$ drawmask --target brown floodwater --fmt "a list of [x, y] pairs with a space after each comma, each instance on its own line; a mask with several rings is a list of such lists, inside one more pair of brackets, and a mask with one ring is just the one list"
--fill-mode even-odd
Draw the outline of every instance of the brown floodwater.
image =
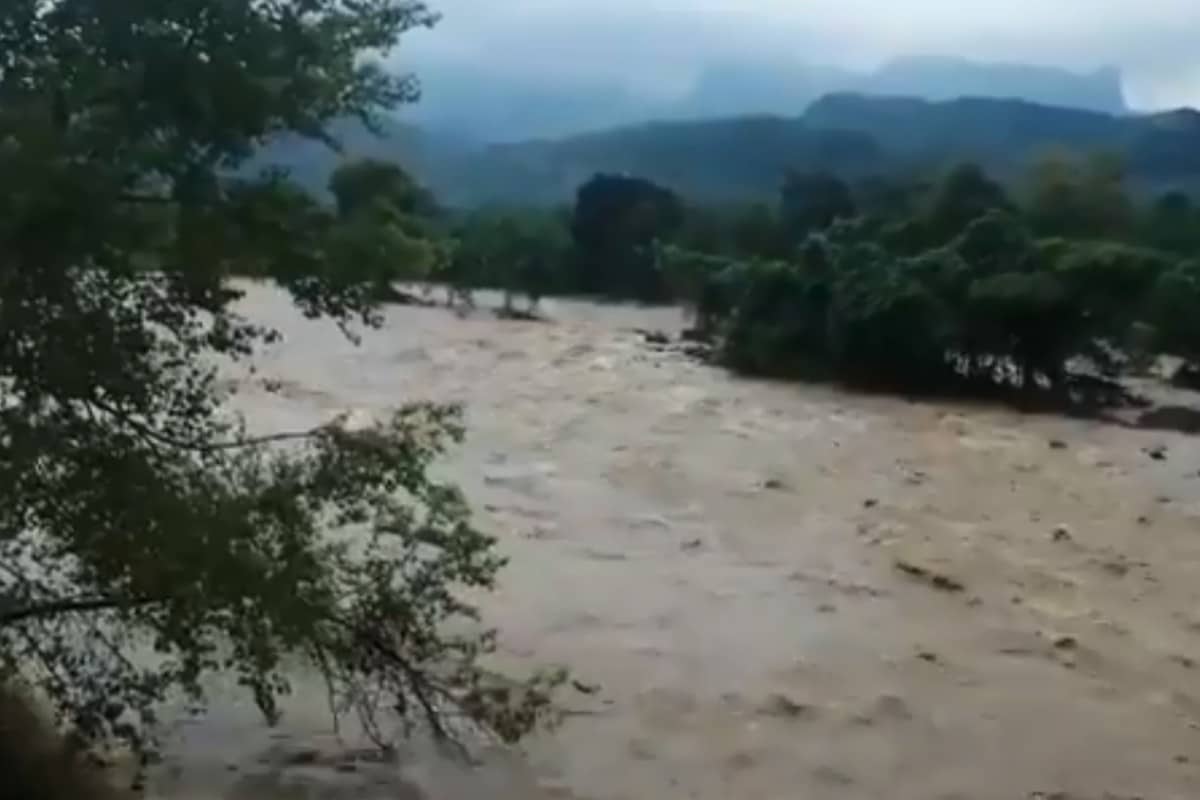
[[239, 390], [233, 400], [257, 430], [304, 428], [348, 412], [367, 418], [412, 400], [456, 401], [465, 405], [469, 439], [441, 467], [464, 487], [483, 527], [496, 534], [511, 561], [495, 594], [484, 599], [487, 620], [500, 628], [505, 663], [569, 665], [583, 688], [564, 694], [565, 724], [511, 752], [486, 752], [483, 767], [465, 767], [416, 742], [401, 750], [399, 764], [379, 763], [332, 734], [322, 692], [301, 678], [282, 727], [267, 731], [234, 688], [214, 686], [214, 711], [202, 720], [177, 719], [151, 793], [174, 800], [585, 798], [589, 800], [754, 799], [1009, 800], [1016, 798], [1189, 800], [1200, 796], [1200, 452], [1196, 438], [993, 407], [924, 402], [741, 379], [645, 341], [636, 329], [680, 330], [681, 312], [561, 301], [546, 305], [551, 323], [499, 321], [483, 311], [463, 320], [442, 309], [393, 307], [383, 328], [353, 346], [330, 324], [303, 321], [280, 293], [258, 286], [246, 300], [246, 311], [283, 329], [287, 339], [258, 359], [258, 374], [230, 373]]

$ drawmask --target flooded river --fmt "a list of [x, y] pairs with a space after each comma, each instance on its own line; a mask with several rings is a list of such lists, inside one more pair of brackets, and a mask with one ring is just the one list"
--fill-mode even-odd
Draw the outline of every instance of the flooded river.
[[254, 288], [246, 310], [284, 330], [287, 340], [259, 359], [257, 375], [241, 375], [235, 401], [259, 430], [317, 425], [345, 412], [379, 413], [411, 400], [457, 401], [466, 407], [469, 439], [445, 463], [511, 561], [485, 614], [501, 631], [504, 657], [515, 664], [567, 664], [586, 690], [566, 693], [564, 726], [528, 742], [521, 753], [493, 753], [478, 770], [450, 763], [414, 744], [395, 765], [374, 763], [331, 735], [322, 693], [302, 684], [281, 730], [265, 731], [239, 694], [218, 688], [211, 716], [175, 726], [151, 789], [161, 798], [433, 800], [571, 798], [594, 800], [822, 800], [1012, 800], [1016, 798], [1192, 800], [1200, 788], [1200, 439], [1013, 411], [850, 394], [831, 388], [748, 381], [647, 343], [636, 329], [680, 330], [679, 311], [551, 302], [548, 323], [498, 321], [483, 312], [463, 320], [441, 309], [398, 308], [356, 348], [327, 323], [304, 322], [277, 291]]

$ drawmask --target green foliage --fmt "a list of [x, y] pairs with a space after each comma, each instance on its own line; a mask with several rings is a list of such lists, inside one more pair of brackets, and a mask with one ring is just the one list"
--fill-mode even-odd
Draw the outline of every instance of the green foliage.
[[953, 347], [953, 319], [941, 299], [921, 280], [906, 259], [897, 259], [875, 244], [863, 243], [841, 248], [835, 252], [830, 356], [837, 374], [856, 381], [875, 384], [924, 386], [945, 379], [947, 355]]
[[735, 213], [730, 222], [731, 251], [755, 258], [768, 259], [785, 258], [794, 245], [789, 244], [786, 234], [776, 215], [764, 204], [753, 204]]
[[615, 175], [597, 175], [579, 189], [571, 223], [578, 289], [584, 292], [649, 301], [665, 299], [665, 286], [652, 244], [673, 235], [683, 224], [683, 206], [673, 193], [648, 181]]
[[1053, 387], [1060, 386], [1068, 358], [1076, 354], [1080, 346], [1080, 309], [1057, 276], [1043, 271], [1005, 272], [981, 278], [970, 285], [966, 308], [971, 332], [973, 367], [988, 367], [992, 379], [1003, 383], [1009, 366], [1019, 370], [1018, 381], [1023, 388], [1033, 389], [1042, 377]]
[[19, 677], [34, 685], [84, 741], [120, 738], [145, 746], [157, 702], [179, 690], [202, 702], [206, 675], [233, 673], [269, 719], [276, 716], [292, 670], [303, 665], [325, 678], [333, 709], [358, 712], [371, 731], [381, 731], [385, 712], [450, 735], [457, 721], [512, 739], [527, 731], [547, 709], [549, 678], [516, 683], [487, 671], [485, 661], [495, 642], [458, 591], [490, 588], [501, 565], [490, 538], [474, 528], [463, 496], [429, 475], [434, 459], [462, 434], [456, 409], [408, 406], [361, 430], [336, 425], [255, 437], [222, 404], [218, 364], [248, 357], [278, 334], [243, 317], [229, 276], [248, 273], [276, 278], [309, 316], [329, 316], [343, 325], [377, 320], [370, 294], [384, 262], [409, 260], [405, 207], [387, 189], [383, 206], [345, 194], [340, 216], [278, 177], [228, 179], [267, 138], [283, 130], [322, 139], [324, 122], [413, 98], [412, 82], [387, 74], [377, 62], [403, 32], [435, 20], [422, 3], [402, 0], [233, 3], [216, 0], [21, 0], [0, 5], [0, 180], [0, 565], [0, 683]]
[[[1192, 273], [1158, 251], [1115, 242], [1035, 238], [1023, 219], [1009, 209], [998, 187], [973, 167], [952, 171], [942, 182], [915, 233], [898, 245], [896, 227], [865, 219], [839, 222], [809, 239], [790, 261], [769, 263], [670, 251], [672, 282], [698, 309], [698, 327], [718, 334], [729, 365], [753, 373], [801, 377], [827, 377], [919, 391], [1008, 387], [1067, 393], [1070, 389], [1069, 365], [1087, 363], [1107, 374], [1119, 368], [1122, 356], [1139, 356], [1136, 332], [1149, 323], [1158, 325], [1160, 341], [1181, 353], [1195, 341], [1185, 308], [1196, 308]], [[943, 245], [911, 254], [913, 244], [932, 229], [947, 232], [961, 226], [960, 232]]]
[[1058, 273], [1084, 305], [1098, 335], [1117, 336], [1139, 317], [1143, 311], [1138, 299], [1145, 298], [1163, 272], [1172, 267], [1173, 259], [1164, 252], [1121, 243], [1097, 241], [1079, 241], [1068, 243], [1050, 241], [1041, 243], [1042, 251], [1051, 257]]
[[1197, 209], [1191, 196], [1179, 191], [1168, 191], [1157, 197], [1143, 215], [1140, 224], [1139, 239], [1149, 246], [1184, 256], [1194, 256], [1200, 253], [1200, 209]]
[[[575, 212], [575, 264], [607, 265], [603, 280], [637, 283], [612, 265], [622, 265], [693, 311], [697, 334], [718, 339], [726, 361], [739, 370], [770, 375], [838, 378], [919, 390], [1018, 388], [1065, 393], [1071, 390], [1071, 364], [1112, 376], [1127, 362], [1145, 362], [1155, 341], [1184, 349], [1191, 336], [1180, 303], [1150, 299], [1181, 280], [1180, 297], [1191, 298], [1170, 254], [1134, 241], [1134, 218], [1119, 162], [1098, 155], [1080, 163], [1045, 160], [1035, 172], [1038, 186], [1027, 209], [1013, 204], [1003, 187], [974, 163], [958, 164], [931, 184], [877, 179], [858, 184], [864, 214], [854, 217], [857, 201], [843, 182], [828, 174], [789, 175], [777, 211], [758, 204], [732, 208], [687, 207], [683, 227], [652, 248], [604, 249], [619, 241], [658, 241], [647, 231], [631, 236], [624, 214], [632, 196], [657, 197], [655, 186], [631, 179], [599, 177], [582, 190]], [[1183, 238], [1193, 212], [1186, 195], [1168, 194], [1146, 212], [1145, 229]], [[1039, 238], [1038, 233], [1062, 229], [1072, 235]], [[808, 233], [800, 248], [788, 239]], [[579, 282], [595, 291], [598, 283]]]
[[1200, 364], [1200, 262], [1192, 260], [1178, 263], [1161, 274], [1155, 284], [1148, 300], [1149, 307], [1147, 317], [1151, 320], [1154, 331], [1154, 344], [1159, 350], [1182, 357], [1194, 367]]
[[566, 227], [557, 216], [534, 211], [522, 213], [513, 211], [500, 212], [484, 211], [468, 216], [456, 230], [457, 244], [451, 268], [454, 279], [470, 286], [496, 288], [504, 290], [506, 310], [511, 310], [514, 297], [519, 294], [526, 295], [531, 311], [543, 296], [567, 289], [570, 244]]
[[949, 170], [934, 187], [923, 221], [933, 244], [941, 244], [958, 235], [971, 223], [991, 211], [1011, 208], [1011, 204], [1002, 186], [987, 175], [978, 165], [971, 163], [962, 163]]
[[745, 267], [737, 258], [707, 254], [675, 246], [667, 246], [658, 249], [657, 258], [662, 267], [664, 279], [671, 297], [684, 305], [694, 318], [696, 332], [705, 338], [715, 335], [718, 324], [729, 316], [740, 300], [737, 293], [745, 282], [741, 273]]
[[401, 214], [417, 217], [431, 217], [437, 212], [436, 204], [431, 194], [421, 186], [399, 165], [375, 159], [363, 159], [344, 163], [332, 175], [329, 182], [329, 189], [335, 198], [339, 215], [349, 217], [362, 210], [377, 204], [385, 204]]
[[1041, 159], [1033, 167], [1029, 182], [1027, 207], [1031, 225], [1041, 236], [1064, 236], [1090, 238], [1122, 239], [1131, 234], [1134, 224], [1134, 208], [1126, 189], [1124, 169], [1119, 158], [1104, 154], [1096, 154], [1081, 162], [1068, 156], [1052, 154]]
[[391, 294], [392, 284], [398, 280], [417, 281], [430, 277], [437, 259], [435, 239], [438, 234], [430, 223], [437, 211], [433, 198], [397, 165], [373, 160], [345, 162], [330, 178], [329, 189], [335, 198], [337, 214], [328, 234], [330, 261], [355, 272], [359, 280], [369, 283], [378, 297], [385, 299]]
[[896, 259], [873, 242], [840, 242], [820, 237], [809, 239], [795, 263], [773, 263], [747, 267], [739, 273], [742, 284], [726, 330], [723, 345], [727, 361], [736, 368], [760, 374], [799, 377], [839, 377], [867, 383], [901, 384], [930, 379], [943, 371], [950, 324], [938, 298], [924, 286], [904, 259]]
[[854, 217], [856, 213], [855, 203], [848, 186], [836, 176], [827, 172], [819, 172], [804, 174], [791, 171], [786, 177], [780, 194], [779, 209], [780, 224], [788, 240], [794, 244], [799, 243], [810, 233], [824, 230], [838, 220]]

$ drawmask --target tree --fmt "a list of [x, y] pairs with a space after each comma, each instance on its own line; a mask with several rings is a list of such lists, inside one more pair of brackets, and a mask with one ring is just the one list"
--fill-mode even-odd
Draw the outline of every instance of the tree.
[[1161, 194], [1145, 212], [1141, 225], [1141, 239], [1149, 245], [1164, 250], [1189, 256], [1200, 254], [1200, 216], [1191, 197], [1184, 192], [1173, 190]]
[[387, 162], [364, 159], [344, 163], [330, 176], [329, 189], [336, 199], [337, 219], [330, 237], [331, 257], [336, 263], [350, 264], [371, 283], [374, 297], [385, 300], [394, 296], [393, 282], [400, 280], [425, 280], [435, 268], [437, 235], [431, 224], [437, 208], [432, 196], [397, 165]]
[[1200, 314], [1196, 313], [1200, 305], [1200, 261], [1186, 261], [1175, 265], [1161, 274], [1149, 296], [1147, 314], [1155, 333], [1155, 344], [1163, 351], [1184, 358], [1187, 366], [1194, 372], [1200, 367]]
[[402, 214], [420, 218], [432, 217], [437, 211], [436, 202], [428, 190], [421, 186], [399, 165], [374, 159], [361, 159], [344, 163], [336, 169], [330, 178], [329, 189], [335, 198], [340, 216], [347, 216], [378, 203], [384, 203]]
[[504, 313], [512, 313], [517, 294], [525, 294], [529, 304], [527, 311], [532, 313], [542, 297], [563, 287], [570, 241], [563, 222], [555, 215], [537, 211], [521, 212], [485, 210], [472, 214], [457, 229], [458, 242], [453, 273], [459, 281], [471, 286], [497, 288], [504, 292]]
[[910, 218], [917, 212], [921, 196], [929, 190], [929, 186], [919, 180], [881, 176], [869, 176], [856, 183], [854, 193], [857, 198], [860, 212], [866, 216], [893, 221]]
[[1002, 186], [990, 178], [977, 164], [964, 163], [956, 166], [944, 175], [933, 189], [925, 217], [926, 224], [934, 244], [942, 244], [961, 233], [969, 224], [989, 211], [1011, 209], [1011, 204]]
[[771, 208], [764, 204], [754, 204], [740, 210], [733, 218], [731, 235], [734, 251], [739, 254], [753, 258], [782, 258], [788, 256], [789, 246], [783, 230]]
[[1029, 393], [1037, 389], [1039, 378], [1044, 378], [1051, 388], [1061, 388], [1067, 359], [1076, 353], [1082, 342], [1083, 322], [1079, 306], [1058, 277], [1046, 271], [1006, 272], [984, 277], [972, 283], [967, 304], [968, 319], [976, 335], [972, 340], [993, 358], [997, 370], [996, 379], [1004, 380], [1004, 371], [1010, 364], [1017, 369], [1016, 382]]
[[853, 217], [857, 211], [849, 187], [840, 179], [831, 173], [822, 171], [811, 173], [788, 172], [780, 192], [779, 210], [780, 224], [789, 240], [794, 245], [802, 241], [809, 233], [826, 229], [837, 220]]
[[1095, 154], [1081, 162], [1071, 156], [1051, 153], [1034, 164], [1029, 181], [1028, 215], [1035, 230], [1042, 236], [1063, 236], [1110, 239], [1123, 239], [1131, 233], [1133, 221], [1133, 207], [1125, 188], [1124, 169], [1119, 159], [1103, 154]]
[[407, 30], [436, 21], [424, 4], [407, 0], [236, 2], [217, 0], [15, 0], [0, 5], [0, 175], [6, 190], [0, 197], [0, 684], [18, 679], [35, 686], [84, 742], [116, 737], [145, 748], [158, 701], [180, 689], [199, 703], [208, 673], [233, 672], [268, 718], [276, 717], [292, 664], [303, 663], [324, 677], [334, 709], [358, 711], [370, 730], [381, 732], [384, 711], [452, 736], [457, 718], [512, 739], [529, 729], [547, 708], [546, 678], [514, 682], [484, 669], [494, 638], [473, 624], [477, 611], [459, 598], [458, 587], [489, 588], [502, 564], [489, 537], [474, 528], [463, 496], [429, 475], [429, 464], [462, 433], [455, 408], [407, 405], [376, 424], [354, 428], [336, 422], [313, 429], [256, 436], [220, 402], [219, 364], [248, 357], [278, 334], [241, 316], [229, 276], [248, 273], [275, 277], [309, 316], [375, 323], [367, 271], [338, 258], [337, 217], [279, 177], [228, 178], [272, 134], [289, 131], [325, 140], [324, 123], [415, 98], [412, 79], [387, 75], [377, 60]]
[[52, 731], [30, 701], [8, 687], [0, 687], [0, 766], [5, 777], [5, 796], [14, 800], [118, 800], [93, 766], [72, 756], [63, 740]]
[[578, 190], [571, 222], [571, 232], [577, 261], [578, 287], [582, 291], [650, 301], [664, 299], [665, 285], [657, 266], [651, 246], [657, 240], [669, 238], [683, 223], [683, 207], [674, 193], [649, 181], [633, 177], [600, 174], [592, 178]]
[[1043, 236], [1062, 236], [1076, 234], [1087, 227], [1081, 194], [1080, 180], [1074, 163], [1068, 156], [1053, 153], [1040, 158], [1031, 168], [1028, 183], [1027, 213], [1035, 230]]

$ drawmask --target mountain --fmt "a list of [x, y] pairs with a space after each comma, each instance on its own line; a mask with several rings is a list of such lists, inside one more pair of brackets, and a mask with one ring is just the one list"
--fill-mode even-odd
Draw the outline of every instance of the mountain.
[[949, 57], [915, 56], [892, 60], [853, 86], [854, 91], [865, 94], [914, 97], [938, 101], [973, 97], [1022, 100], [1043, 105], [1094, 111], [1115, 115], [1127, 114], [1120, 71], [1108, 66], [1089, 74], [1079, 74], [1061, 69], [1010, 63], [984, 63]]
[[798, 116], [811, 102], [823, 95], [857, 85], [861, 77], [851, 72], [830, 67], [752, 62], [743, 60], [712, 64], [704, 69], [684, 96], [662, 108], [660, 116], [665, 118], [694, 119], [762, 114]]
[[1148, 115], [1117, 115], [1010, 100], [967, 98], [940, 102], [844, 93], [824, 96], [797, 117], [756, 115], [623, 126], [586, 134], [505, 144], [482, 144], [385, 118], [381, 139], [351, 121], [333, 128], [345, 147], [341, 156], [314, 142], [283, 138], [266, 149], [252, 166], [286, 166], [304, 184], [320, 191], [341, 158], [370, 156], [400, 162], [449, 206], [466, 207], [489, 204], [544, 205], [570, 202], [576, 187], [598, 172], [626, 173], [649, 178], [699, 202], [721, 203], [773, 198], [785, 170], [829, 170], [848, 178], [936, 170], [953, 161], [975, 160], [1003, 179], [1018, 178], [1036, 156], [1055, 148], [1081, 153], [1103, 151], [1122, 155], [1135, 186], [1155, 189], [1200, 187], [1200, 112], [1187, 109]]
[[422, 102], [401, 112], [404, 121], [489, 142], [506, 142], [561, 137], [650, 120], [682, 120], [751, 115], [798, 116], [812, 102], [829, 93], [852, 92], [861, 94], [914, 97], [938, 101], [969, 97], [1012, 99], [1119, 115], [1126, 112], [1120, 73], [1110, 67], [1087, 75], [1056, 68], [1015, 64], [975, 62], [959, 58], [923, 56], [893, 60], [872, 72], [859, 73], [834, 67], [746, 58], [708, 64], [684, 90], [651, 92], [643, 85], [607, 80], [509, 74], [464, 63], [433, 63], [415, 66], [423, 88]]
[[785, 170], [829, 168], [849, 175], [886, 168], [886, 156], [869, 134], [810, 128], [801, 120], [762, 116], [688, 122], [654, 123], [559, 139], [486, 146], [445, 139], [420, 128], [386, 119], [377, 135], [353, 121], [341, 121], [331, 129], [343, 148], [340, 154], [315, 141], [286, 136], [273, 142], [244, 169], [282, 168], [308, 189], [323, 195], [331, 172], [345, 159], [370, 157], [399, 162], [450, 207], [469, 207], [492, 204], [549, 205], [571, 201], [577, 187], [598, 172], [626, 173], [647, 177], [691, 197], [713, 202], [740, 201], [773, 194]]
[[846, 174], [859, 174], [884, 168], [887, 156], [868, 132], [841, 131], [834, 128], [813, 128], [801, 119], [766, 116], [750, 116], [687, 122], [659, 122], [551, 141], [536, 141], [488, 148], [475, 159], [479, 166], [473, 191], [484, 202], [502, 202], [512, 197], [514, 186], [539, 187], [527, 197], [536, 202], [555, 202], [570, 199], [576, 187], [597, 172], [623, 173], [648, 178], [690, 197], [716, 202], [744, 200], [763, 196], [764, 189], [773, 193], [787, 169], [814, 170], [822, 167]]
[[1095, 112], [1041, 105], [1022, 101], [973, 98], [936, 102], [912, 98], [886, 97], [844, 93], [827, 95], [810, 106], [803, 119], [814, 127], [833, 127], [872, 133], [891, 154], [926, 163], [968, 159], [980, 161], [993, 168], [1005, 168], [1025, 162], [1038, 151], [1059, 147], [1075, 150], [1089, 150], [1123, 146], [1124, 132], [1134, 124], [1131, 118]]
[[244, 174], [254, 174], [266, 169], [283, 169], [295, 181], [315, 194], [325, 196], [331, 174], [344, 161], [372, 158], [401, 164], [422, 182], [442, 195], [453, 187], [460, 178], [461, 170], [483, 147], [479, 143], [444, 131], [434, 132], [389, 116], [383, 116], [374, 123], [375, 130], [369, 129], [356, 119], [335, 120], [328, 131], [339, 147], [335, 150], [323, 142], [294, 135], [279, 136], [268, 144], [239, 171]]
[[816, 101], [803, 116], [806, 123], [812, 128], [833, 128], [873, 135], [892, 158], [912, 164], [935, 165], [957, 160], [975, 160], [1001, 175], [1011, 175], [1042, 153], [1055, 149], [1083, 152], [1105, 151], [1122, 156], [1132, 179], [1145, 185], [1193, 185], [1200, 176], [1200, 112], [1188, 109], [1145, 115], [1117, 115], [1037, 104], [1024, 101], [971, 98], [937, 102], [907, 98], [878, 97], [853, 94], [833, 94]]
[[399, 111], [399, 119], [422, 127], [491, 142], [517, 141], [532, 138], [557, 137], [614, 126], [661, 116], [661, 107], [618, 83], [595, 80], [556, 80], [551, 76], [533, 77], [507, 74], [459, 64], [434, 64], [417, 70], [422, 92], [420, 102]]

